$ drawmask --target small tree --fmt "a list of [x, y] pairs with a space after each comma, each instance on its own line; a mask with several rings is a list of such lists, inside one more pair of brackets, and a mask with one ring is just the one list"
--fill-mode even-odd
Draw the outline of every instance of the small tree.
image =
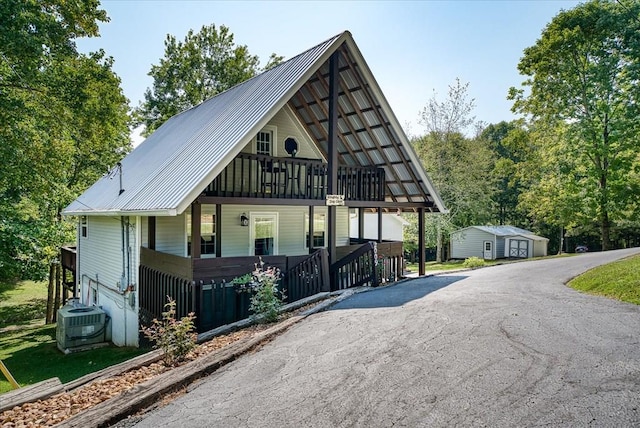
[[265, 264], [260, 257], [260, 262], [256, 264], [253, 272], [234, 279], [233, 282], [241, 286], [240, 291], [248, 291], [253, 293], [250, 302], [249, 310], [256, 316], [261, 318], [264, 322], [273, 322], [277, 321], [284, 300], [286, 299], [285, 290], [278, 290], [278, 283], [281, 277], [280, 269], [274, 267], [264, 268]]
[[197, 336], [194, 332], [195, 327], [194, 322], [195, 317], [193, 312], [179, 320], [176, 320], [176, 305], [175, 300], [168, 296], [168, 303], [164, 305], [167, 310], [162, 313], [162, 320], [154, 319], [150, 327], [145, 327], [141, 330], [145, 336], [155, 343], [155, 347], [161, 348], [164, 353], [163, 357], [165, 365], [170, 366], [175, 365], [184, 360], [187, 354], [195, 348]]

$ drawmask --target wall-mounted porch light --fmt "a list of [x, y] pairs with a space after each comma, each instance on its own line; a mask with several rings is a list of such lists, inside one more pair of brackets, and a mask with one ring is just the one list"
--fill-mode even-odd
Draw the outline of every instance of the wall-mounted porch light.
[[247, 213], [242, 213], [240, 217], [240, 225], [243, 226], [248, 226], [249, 224], [249, 219], [246, 214]]

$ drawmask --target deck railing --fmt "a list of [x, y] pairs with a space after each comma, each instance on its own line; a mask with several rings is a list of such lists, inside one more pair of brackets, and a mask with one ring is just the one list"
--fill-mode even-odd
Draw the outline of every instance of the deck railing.
[[282, 283], [286, 293], [288, 302], [293, 302], [313, 295], [325, 291], [329, 291], [329, 272], [328, 255], [327, 250], [323, 248], [315, 252], [309, 257], [292, 267], [284, 274]]
[[[142, 248], [143, 259], [147, 264], [140, 265], [139, 276], [140, 316], [142, 324], [149, 324], [152, 319], [161, 317], [168, 296], [176, 300], [176, 316], [180, 318], [193, 311], [196, 316], [195, 322], [197, 330], [201, 332], [248, 317], [251, 292], [242, 291], [243, 287], [232, 283], [234, 278], [253, 271], [259, 257], [242, 257], [211, 259], [191, 259], [159, 253], [148, 249]], [[285, 290], [287, 304], [329, 289], [328, 252], [322, 248], [311, 255], [290, 257], [282, 256], [264, 256], [265, 267], [278, 267], [283, 273], [278, 287]], [[163, 272], [154, 260], [155, 252], [171, 272]], [[185, 270], [185, 263], [192, 263], [192, 272], [188, 274]]]
[[[316, 159], [286, 158], [279, 158], [263, 155], [240, 153], [205, 190], [205, 196], [305, 199], [325, 199], [327, 194], [328, 176], [328, 165]], [[336, 192], [345, 196], [345, 200], [384, 201], [384, 169], [375, 167], [364, 168], [360, 167], [338, 166], [338, 188]]]
[[376, 273], [375, 243], [369, 242], [359, 246], [340, 259], [330, 267], [331, 283], [331, 290], [334, 291], [365, 285], [378, 286], [378, 277]]

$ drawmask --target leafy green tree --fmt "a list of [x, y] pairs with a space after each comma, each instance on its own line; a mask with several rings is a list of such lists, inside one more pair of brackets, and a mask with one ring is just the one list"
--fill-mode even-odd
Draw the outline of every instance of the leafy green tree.
[[495, 210], [494, 221], [502, 225], [508, 224], [523, 227], [523, 215], [518, 209], [518, 198], [521, 191], [521, 183], [516, 173], [517, 165], [521, 160], [519, 151], [522, 141], [528, 138], [527, 131], [517, 122], [507, 122], [503, 121], [497, 124], [490, 124], [481, 132], [481, 138], [489, 143], [494, 153], [494, 162], [492, 172], [492, 177], [495, 181], [496, 187], [493, 199]]
[[120, 80], [112, 70], [112, 59], [99, 52], [88, 55], [77, 54], [74, 41], [78, 36], [97, 36], [97, 21], [107, 21], [106, 13], [98, 8], [98, 1], [73, 2], [59, 1], [18, 1], [6, 0], [0, 8], [0, 152], [3, 163], [0, 174], [0, 279], [39, 279], [46, 275], [49, 263], [57, 256], [58, 248], [64, 242], [73, 241], [73, 226], [60, 219], [59, 211], [119, 159], [130, 148], [128, 106], [120, 87]]
[[474, 99], [468, 100], [468, 85], [456, 80], [456, 84], [449, 86], [448, 99], [439, 102], [434, 94], [421, 114], [421, 123], [426, 126], [427, 134], [412, 141], [413, 145], [425, 168], [435, 185], [450, 213], [428, 217], [426, 238], [435, 237], [437, 251], [436, 260], [441, 261], [445, 238], [453, 229], [474, 224], [486, 224], [491, 218], [493, 203], [491, 199], [494, 189], [491, 173], [493, 162], [493, 153], [488, 143], [480, 137], [476, 128], [474, 137], [467, 137], [464, 133], [470, 129], [479, 126], [471, 114], [474, 107]]
[[[198, 104], [254, 76], [260, 71], [258, 57], [250, 54], [246, 45], [235, 45], [233, 33], [224, 25], [216, 28], [215, 24], [204, 26], [196, 33], [191, 29], [183, 40], [179, 41], [172, 35], [167, 35], [165, 42], [165, 54], [158, 65], [153, 65], [149, 74], [154, 79], [153, 86], [145, 91], [144, 100], [135, 111], [138, 123], [145, 125], [145, 135], [149, 135], [172, 116]], [[282, 61], [282, 57], [272, 54], [269, 59], [265, 69], [271, 68]]]
[[[563, 128], [560, 134], [562, 155], [567, 162], [558, 166], [563, 178], [574, 182], [572, 186], [563, 181], [561, 189], [570, 201], [582, 197], [582, 213], [600, 225], [601, 244], [604, 250], [611, 248], [610, 235], [611, 225], [628, 213], [629, 202], [637, 197], [637, 183], [629, 183], [630, 173], [638, 170], [637, 155], [639, 141], [638, 122], [640, 101], [640, 3], [592, 0], [571, 10], [561, 12], [547, 25], [536, 44], [526, 49], [517, 69], [526, 77], [521, 89], [511, 88], [509, 97], [514, 101], [514, 111], [527, 115], [534, 125], [545, 123], [540, 128]], [[541, 156], [547, 158], [547, 152], [557, 152], [560, 143], [542, 149]]]

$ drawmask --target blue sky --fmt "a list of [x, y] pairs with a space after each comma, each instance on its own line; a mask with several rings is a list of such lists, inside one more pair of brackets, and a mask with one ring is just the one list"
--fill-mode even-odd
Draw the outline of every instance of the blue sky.
[[490, 124], [513, 119], [511, 104], [506, 98], [508, 87], [520, 85], [523, 79], [518, 73], [517, 65], [525, 48], [534, 44], [544, 28], [561, 9], [572, 9], [578, 1], [541, 0], [485, 1], [291, 1], [272, 2], [262, 1], [121, 1], [105, 0], [101, 6], [110, 17], [110, 22], [100, 26], [100, 38], [78, 40], [78, 48], [85, 53], [102, 48], [115, 59], [114, 69], [121, 79], [124, 93], [136, 107], [153, 80], [147, 75], [152, 64], [157, 64], [164, 53], [164, 39], [168, 33], [182, 40], [189, 29], [199, 30], [205, 24], [227, 25], [234, 34], [236, 43], [247, 45], [250, 53], [258, 55], [264, 65], [272, 52], [289, 58], [345, 30], [350, 31], [400, 122], [410, 134], [420, 134], [419, 113], [435, 90], [439, 99], [445, 100], [448, 88], [458, 78], [470, 84], [470, 94], [476, 101], [475, 117]]

